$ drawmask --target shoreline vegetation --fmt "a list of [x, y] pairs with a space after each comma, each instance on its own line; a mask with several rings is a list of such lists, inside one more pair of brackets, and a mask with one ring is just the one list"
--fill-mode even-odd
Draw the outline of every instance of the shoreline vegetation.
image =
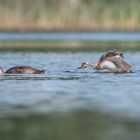
[[134, 31], [140, 30], [140, 7], [139, 9], [140, 1], [138, 0], [21, 0], [23, 1], [15, 0], [0, 0], [0, 31], [66, 31], [64, 30], [71, 31], [79, 31], [84, 30], [93, 31], [110, 31], [114, 30], [121, 31]]
[[[68, 31], [74, 31], [78, 32], [83, 31], [128, 31], [126, 32], [135, 31], [140, 31], [140, 7], [139, 9], [140, 1], [138, 0], [20, 0], [0, 0], [0, 32], [12, 32], [10, 31], [18, 32], [39, 32]], [[0, 51], [61, 51], [102, 51], [116, 48], [121, 50], [128, 51], [140, 51], [139, 41], [135, 42], [131, 41], [112, 42], [106, 41], [107, 42], [101, 41], [102, 42], [94, 41], [41, 41], [37, 40], [33, 41], [4, 41], [0, 40]]]
[[7, 51], [15, 52], [16, 51], [20, 51], [25, 52], [23, 51], [34, 52], [38, 51], [41, 52], [63, 52], [67, 51], [72, 52], [85, 51], [89, 52], [94, 51], [106, 51], [110, 50], [115, 49], [123, 51], [140, 51], [140, 45], [139, 41], [130, 41], [132, 42], [126, 41], [128, 42], [123, 41], [119, 42], [111, 41], [74, 41], [0, 41], [0, 52]]

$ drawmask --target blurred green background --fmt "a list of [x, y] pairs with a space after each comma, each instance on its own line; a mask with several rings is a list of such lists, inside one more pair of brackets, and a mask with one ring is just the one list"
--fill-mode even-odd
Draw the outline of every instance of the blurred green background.
[[138, 120], [123, 118], [112, 117], [95, 111], [96, 112], [84, 111], [80, 111], [74, 112], [74, 111], [70, 113], [54, 113], [43, 116], [44, 115], [30, 115], [19, 118], [17, 117], [1, 119], [0, 122], [0, 129], [1, 133], [0, 134], [0, 138], [3, 140], [32, 140], [30, 139], [39, 140], [49, 139], [52, 140], [85, 140], [85, 139], [89, 140], [93, 139], [98, 140], [130, 140], [135, 139], [133, 138], [139, 139], [140, 123]]
[[[78, 32], [84, 31], [103, 32], [121, 31], [126, 32], [136, 32], [140, 30], [140, 7], [139, 9], [140, 1], [138, 0], [11, 0], [0, 0], [0, 31], [3, 32], [60, 32], [64, 31], [71, 32], [75, 31]], [[139, 41], [128, 41], [124, 40], [119, 42], [120, 41], [91, 41], [82, 41], [76, 40], [68, 41], [64, 40], [58, 41], [46, 40], [42, 41], [38, 40], [34, 40], [26, 41], [18, 40], [14, 41], [9, 39], [10, 40], [0, 40], [0, 51], [62, 51], [96, 51], [107, 50], [115, 48], [123, 50], [133, 50], [135, 51], [140, 50]]]
[[31, 31], [50, 30], [70, 30], [68, 31], [75, 30], [123, 30], [127, 31], [134, 30], [140, 30], [140, 7], [139, 9], [140, 1], [138, 0], [11, 0], [0, 0], [0, 30], [28, 31], [31, 30]]

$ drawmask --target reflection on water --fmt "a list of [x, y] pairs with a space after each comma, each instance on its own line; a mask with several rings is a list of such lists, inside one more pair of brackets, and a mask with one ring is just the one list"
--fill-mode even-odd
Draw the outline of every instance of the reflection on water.
[[140, 111], [139, 107], [140, 103], [139, 101], [140, 95], [139, 93], [140, 89], [139, 83], [140, 79], [140, 64], [139, 66], [140, 53], [126, 53], [125, 57], [132, 66], [134, 72], [126, 74], [100, 73], [89, 68], [81, 70], [76, 69], [78, 65], [85, 60], [91, 60], [96, 61], [101, 54], [102, 53], [93, 53], [21, 53], [0, 53], [0, 65], [6, 69], [12, 66], [19, 65], [28, 65], [49, 70], [44, 74], [36, 75], [0, 75], [0, 139], [4, 140], [35, 139], [72, 139], [79, 140], [83, 139], [110, 140], [119, 139], [123, 140], [139, 139], [140, 137], [139, 130], [140, 132]]
[[45, 115], [28, 115], [25, 117], [20, 118], [16, 117], [5, 118], [0, 120], [0, 138], [4, 140], [17, 140], [21, 139], [22, 140], [27, 139], [25, 140], [36, 139], [34, 140], [43, 139], [55, 139], [66, 140], [64, 139], [71, 140], [83, 140], [87, 139], [106, 140], [112, 140], [116, 139], [125, 140], [131, 140], [134, 138], [139, 139], [140, 135], [140, 122], [138, 121], [131, 120], [122, 118], [116, 118], [109, 116], [107, 116], [101, 113], [94, 111], [93, 112], [89, 111], [76, 111], [76, 112], [54, 113], [49, 114]]

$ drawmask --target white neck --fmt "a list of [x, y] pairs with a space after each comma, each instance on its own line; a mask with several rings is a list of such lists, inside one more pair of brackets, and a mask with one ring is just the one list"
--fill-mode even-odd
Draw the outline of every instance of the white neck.
[[88, 64], [86, 65], [95, 69], [96, 68], [94, 63], [90, 62], [85, 62]]

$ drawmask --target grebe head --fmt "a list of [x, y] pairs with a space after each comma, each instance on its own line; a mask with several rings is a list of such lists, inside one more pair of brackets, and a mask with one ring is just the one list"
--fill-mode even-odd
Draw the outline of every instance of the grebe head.
[[82, 63], [81, 63], [79, 67], [78, 68], [78, 69], [82, 69], [87, 67], [88, 66], [88, 62], [84, 62]]
[[91, 62], [86, 61], [86, 62], [81, 63], [79, 67], [78, 68], [78, 69], [82, 69], [88, 67], [89, 66], [95, 68], [95, 64]]

